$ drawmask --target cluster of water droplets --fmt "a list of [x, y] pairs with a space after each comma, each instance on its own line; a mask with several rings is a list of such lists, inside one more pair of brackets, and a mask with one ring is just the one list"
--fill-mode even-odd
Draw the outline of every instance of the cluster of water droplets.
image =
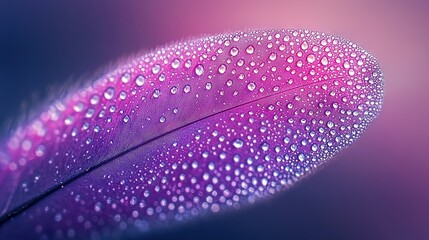
[[[36, 205], [43, 213], [25, 213], [37, 219], [37, 214], [48, 215], [51, 223], [60, 229], [61, 224], [68, 221], [76, 222], [76, 227], [61, 231], [61, 235], [74, 237], [78, 231], [97, 232], [102, 226], [126, 228], [130, 226], [146, 231], [153, 222], [186, 219], [203, 212], [217, 212], [223, 208], [238, 207], [244, 202], [253, 202], [257, 198], [271, 194], [290, 185], [303, 176], [315, 170], [319, 165], [356, 139], [379, 112], [383, 93], [382, 74], [373, 57], [355, 44], [340, 38], [311, 31], [284, 30], [244, 32], [183, 42], [134, 59], [91, 85], [53, 104], [28, 126], [17, 130], [0, 154], [1, 162], [9, 172], [23, 171], [25, 176], [18, 190], [28, 194], [17, 197], [17, 205], [45, 190], [51, 183], [62, 183], [69, 178], [132, 147], [143, 145], [135, 150], [98, 169], [92, 184], [88, 185], [84, 177], [72, 183], [70, 188], [52, 197], [66, 199], [73, 212], [67, 212], [59, 206]], [[48, 227], [39, 222], [32, 230], [42, 234]], [[32, 172], [40, 167], [51, 174], [40, 175]], [[94, 209], [94, 216], [86, 217], [87, 209]], [[103, 220], [106, 214], [113, 218]]]

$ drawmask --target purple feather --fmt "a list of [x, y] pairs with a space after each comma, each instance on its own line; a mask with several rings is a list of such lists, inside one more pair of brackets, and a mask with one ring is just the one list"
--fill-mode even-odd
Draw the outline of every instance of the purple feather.
[[215, 213], [232, 208], [237, 208], [288, 188], [303, 177], [315, 171], [326, 161], [358, 138], [380, 111], [383, 97], [383, 75], [375, 58], [354, 43], [335, 36], [305, 30], [275, 30], [243, 32], [202, 38], [175, 44], [135, 58], [89, 85], [46, 107], [35, 120], [20, 127], [0, 144], [0, 235], [9, 238], [28, 238], [30, 233], [37, 238], [94, 238], [129, 236], [207, 213]]

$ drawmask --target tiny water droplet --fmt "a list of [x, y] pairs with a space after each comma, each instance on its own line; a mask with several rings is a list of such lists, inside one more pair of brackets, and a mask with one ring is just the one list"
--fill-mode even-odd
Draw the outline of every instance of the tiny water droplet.
[[301, 49], [305, 50], [308, 49], [308, 44], [305, 40], [301, 45]]
[[90, 103], [93, 105], [99, 104], [98, 103], [100, 99], [101, 98], [97, 95], [93, 95], [90, 100]]
[[37, 155], [35, 156], [42, 157], [45, 153], [45, 149], [44, 145], [39, 145], [36, 149], [35, 154]]
[[157, 64], [153, 66], [152, 69], [152, 73], [155, 74], [159, 73], [161, 69], [161, 66], [158, 64]]
[[184, 68], [190, 68], [192, 64], [192, 60], [191, 59], [187, 59], [185, 62], [184, 66], [186, 67]]
[[325, 66], [329, 65], [328, 64], [328, 60], [326, 56], [324, 56], [321, 60], [321, 64]]
[[78, 112], [82, 112], [84, 107], [84, 104], [81, 102], [76, 103], [73, 107], [74, 111]]
[[205, 86], [206, 89], [209, 90], [212, 88], [212, 83], [211, 82], [207, 82]]
[[176, 94], [178, 89], [176, 86], [172, 86], [174, 87], [171, 87], [170, 91], [172, 94]]
[[155, 89], [153, 93], [153, 97], [157, 99], [158, 97], [159, 99], [160, 93], [160, 89]]
[[307, 61], [310, 63], [313, 63], [315, 60], [315, 56], [313, 54], [309, 54], [307, 57]]
[[125, 123], [129, 122], [130, 118], [129, 115], [125, 115], [123, 119], [124, 124]]
[[190, 85], [185, 85], [184, 90], [183, 88], [184, 93], [189, 93], [191, 89]]

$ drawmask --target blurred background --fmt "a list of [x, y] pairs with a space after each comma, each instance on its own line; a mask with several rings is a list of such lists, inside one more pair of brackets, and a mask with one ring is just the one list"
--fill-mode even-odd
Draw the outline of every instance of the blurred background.
[[189, 37], [228, 32], [238, 30], [262, 28], [302, 28], [336, 34], [358, 43], [373, 54], [379, 61], [385, 74], [386, 86], [385, 101], [381, 115], [369, 128], [362, 138], [316, 174], [306, 179], [295, 187], [268, 200], [241, 211], [215, 216], [172, 229], [154, 233], [149, 237], [156, 239], [429, 239], [429, 189], [428, 128], [429, 108], [427, 103], [429, 87], [429, 2], [424, 0], [340, 1], [276, 1], [272, 0], [254, 1], [249, 0], [177, 1], [77, 1], [0, 1], [0, 124], [3, 134], [17, 116], [34, 108], [49, 97], [55, 97], [58, 89], [73, 85], [73, 80], [96, 73], [102, 67], [141, 50], [147, 50]]

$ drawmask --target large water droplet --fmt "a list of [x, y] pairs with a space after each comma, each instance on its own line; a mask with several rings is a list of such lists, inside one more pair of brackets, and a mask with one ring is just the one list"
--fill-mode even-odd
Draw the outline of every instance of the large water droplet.
[[236, 56], [239, 52], [238, 48], [236, 47], [234, 47], [230, 49], [230, 55], [232, 56]]
[[189, 93], [191, 89], [190, 85], [185, 85], [184, 90], [183, 88], [184, 93]]
[[224, 74], [226, 71], [226, 65], [225, 64], [221, 64], [218, 69], [218, 71], [220, 74]]
[[204, 71], [204, 69], [203, 65], [199, 64], [195, 67], [195, 71], [196, 75], [200, 76], [203, 75]]
[[76, 103], [73, 107], [74, 111], [78, 112], [82, 112], [84, 108], [84, 104], [81, 102]]
[[257, 85], [253, 82], [250, 82], [247, 86], [248, 90], [252, 91], [255, 90], [256, 86]]
[[177, 58], [173, 60], [171, 64], [172, 68], [175, 69], [179, 68], [180, 64], [180, 60]]
[[131, 78], [131, 75], [128, 73], [126, 73], [122, 75], [121, 80], [123, 83], [128, 83]]
[[143, 75], [139, 75], [136, 79], [135, 81], [137, 86], [141, 86], [143, 85], [145, 81], [145, 77]]
[[160, 93], [160, 89], [155, 89], [153, 93], [153, 97], [157, 99], [158, 97], [159, 99]]
[[251, 45], [250, 45], [246, 48], [246, 52], [249, 54], [253, 54], [254, 52], [254, 47]]
[[240, 148], [243, 147], [244, 143], [241, 139], [235, 139], [233, 142], [233, 146], [236, 148]]
[[207, 82], [205, 86], [206, 89], [209, 90], [212, 88], [212, 83], [211, 82]]
[[113, 87], [108, 87], [104, 93], [104, 97], [108, 100], [111, 100], [113, 98], [115, 91]]

